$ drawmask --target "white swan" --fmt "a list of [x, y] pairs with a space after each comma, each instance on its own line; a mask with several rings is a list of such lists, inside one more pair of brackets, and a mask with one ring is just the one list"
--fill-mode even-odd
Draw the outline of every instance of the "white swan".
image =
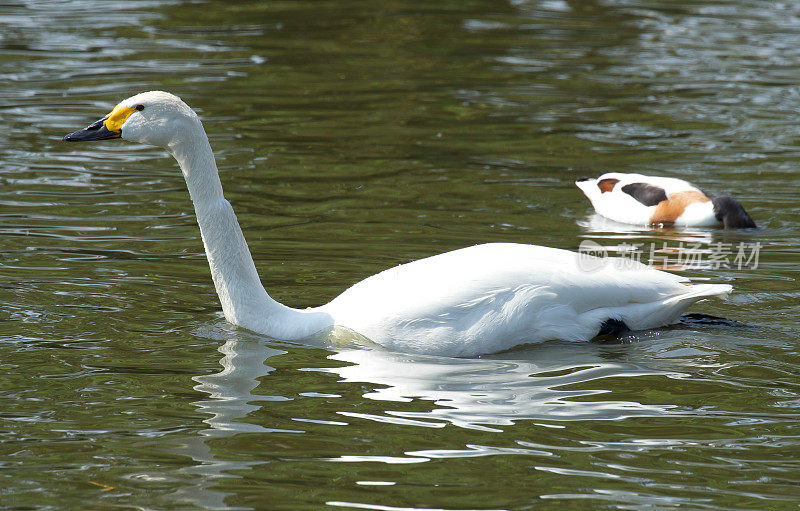
[[720, 225], [726, 228], [756, 228], [756, 225], [738, 201], [728, 196], [709, 197], [703, 191], [686, 181], [675, 178], [649, 176], [632, 173], [606, 173], [596, 178], [582, 178], [575, 183], [585, 194], [598, 214], [617, 222], [645, 226], [660, 226], [698, 227]]
[[[231, 205], [225, 200], [212, 150], [198, 116], [176, 96], [155, 90], [125, 99], [100, 121], [64, 137], [68, 142], [120, 138], [163, 147], [178, 161], [194, 205], [212, 276], [226, 319], [234, 324], [277, 339], [300, 340], [337, 328], [347, 329], [391, 350], [451, 356], [467, 356], [505, 350], [521, 344], [554, 339], [589, 340], [607, 327], [624, 325], [632, 329], [647, 329], [673, 323], [688, 306], [705, 297], [727, 295], [732, 286], [709, 284], [690, 285], [687, 279], [625, 260], [626, 268], [616, 268], [610, 259], [604, 266], [600, 260], [582, 259], [575, 253], [558, 249], [522, 244], [488, 244], [468, 247], [394, 267], [355, 284], [325, 306], [300, 310], [282, 305], [269, 296], [262, 285]], [[582, 260], [595, 270], [582, 269]]]

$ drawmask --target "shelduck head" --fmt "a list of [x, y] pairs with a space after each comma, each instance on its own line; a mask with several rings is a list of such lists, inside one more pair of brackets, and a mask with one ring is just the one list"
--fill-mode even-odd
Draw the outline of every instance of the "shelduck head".
[[201, 125], [197, 114], [177, 96], [164, 91], [148, 91], [130, 97], [122, 101], [107, 115], [86, 127], [64, 136], [63, 141], [94, 141], [121, 138], [132, 141], [167, 148], [176, 142], [182, 134]]
[[730, 196], [724, 195], [712, 197], [711, 200], [714, 214], [717, 220], [723, 223], [724, 228], [742, 228], [753, 229], [757, 228], [756, 224], [738, 201]]

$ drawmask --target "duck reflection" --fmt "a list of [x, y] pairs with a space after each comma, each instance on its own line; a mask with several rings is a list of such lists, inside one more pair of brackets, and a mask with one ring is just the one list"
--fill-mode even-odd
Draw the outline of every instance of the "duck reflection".
[[733, 232], [710, 228], [655, 228], [618, 223], [595, 213], [576, 223], [583, 228], [585, 241], [581, 245], [581, 251], [586, 243], [595, 253], [599, 248], [608, 255], [644, 263], [661, 270], [676, 271], [695, 269], [715, 270], [721, 268], [742, 267], [757, 261], [757, 252], [760, 245], [753, 240], [750, 233]]
[[690, 243], [711, 243], [714, 239], [712, 234], [714, 230], [710, 228], [699, 228], [687, 227], [681, 228], [669, 227], [653, 228], [653, 227], [619, 223], [595, 213], [594, 212], [576, 223], [588, 234], [598, 237], [606, 237], [610, 239], [659, 239], [667, 241]]

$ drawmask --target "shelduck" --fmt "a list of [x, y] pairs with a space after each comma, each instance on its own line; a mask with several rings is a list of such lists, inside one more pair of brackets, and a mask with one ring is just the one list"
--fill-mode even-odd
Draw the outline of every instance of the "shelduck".
[[756, 224], [737, 200], [725, 195], [710, 197], [697, 187], [686, 181], [675, 178], [649, 176], [631, 173], [606, 173], [596, 178], [584, 178], [576, 181], [576, 185], [582, 190], [598, 214], [620, 223], [664, 227], [673, 226], [686, 227], [722, 225], [726, 228], [756, 228]]

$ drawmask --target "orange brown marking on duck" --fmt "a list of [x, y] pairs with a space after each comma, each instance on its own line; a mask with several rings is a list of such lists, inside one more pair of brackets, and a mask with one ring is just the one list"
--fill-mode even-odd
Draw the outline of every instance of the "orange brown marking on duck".
[[614, 187], [619, 181], [619, 179], [609, 178], [598, 181], [597, 185], [601, 192], [602, 193], [611, 192], [614, 188]]
[[664, 225], [668, 226], [673, 224], [684, 212], [687, 207], [692, 204], [711, 201], [706, 195], [699, 191], [689, 190], [690, 191], [677, 192], [670, 195], [668, 199], [660, 202], [656, 205], [653, 214], [650, 219], [650, 226]]

